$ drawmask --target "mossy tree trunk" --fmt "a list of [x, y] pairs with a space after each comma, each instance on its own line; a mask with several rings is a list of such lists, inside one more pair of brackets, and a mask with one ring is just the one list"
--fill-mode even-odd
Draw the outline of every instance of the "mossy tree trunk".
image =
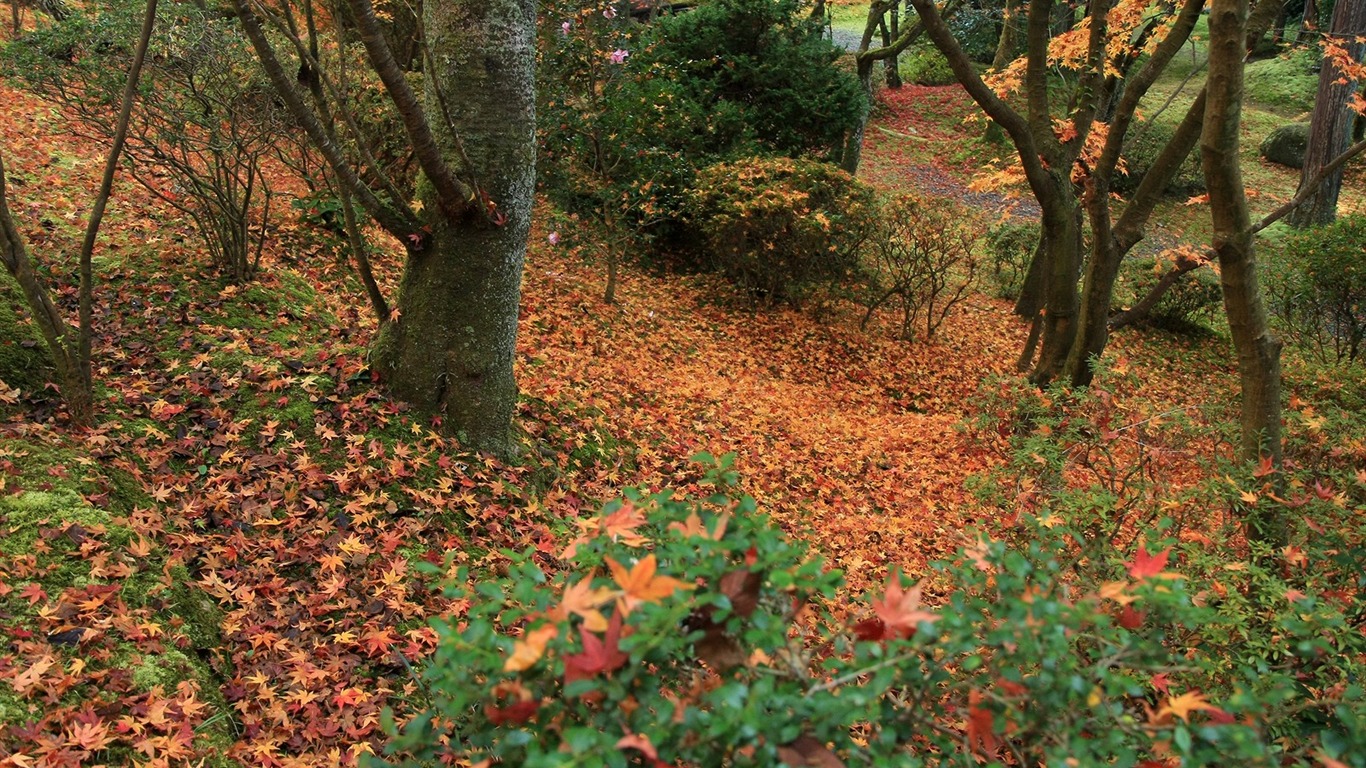
[[[1212, 242], [1220, 265], [1225, 307], [1237, 356], [1241, 387], [1241, 457], [1248, 461], [1268, 460], [1278, 466], [1281, 458], [1281, 419], [1280, 344], [1271, 333], [1259, 286], [1253, 231], [1238, 155], [1244, 78], [1248, 0], [1214, 0], [1210, 17], [1209, 74], [1205, 123], [1200, 142], [1203, 171], [1207, 182], [1214, 233]], [[1249, 519], [1249, 535], [1276, 546], [1284, 544], [1286, 521], [1278, 519]]]
[[438, 114], [432, 105], [442, 104], [442, 119], [429, 121], [447, 163], [480, 192], [476, 205], [462, 215], [449, 216], [450, 204], [432, 184], [423, 183], [422, 196], [432, 234], [424, 248], [410, 252], [398, 297], [399, 315], [382, 328], [373, 352], [375, 366], [396, 396], [440, 420], [444, 429], [472, 448], [505, 455], [510, 449], [510, 426], [518, 395], [513, 372], [521, 277], [534, 191], [534, 4], [526, 0], [428, 0], [425, 4], [425, 32], [435, 60], [426, 80], [428, 115]]
[[[372, 354], [373, 366], [395, 395], [435, 421], [469, 448], [506, 456], [512, 450], [511, 423], [517, 397], [513, 368], [522, 269], [534, 190], [534, 4], [528, 0], [426, 0], [422, 4], [425, 97], [416, 95], [404, 74], [404, 66], [370, 0], [347, 0], [346, 4], [369, 60], [396, 112], [422, 172], [420, 214], [391, 183], [372, 188], [365, 178], [385, 176], [372, 157], [351, 155], [339, 138], [355, 119], [344, 102], [321, 103], [335, 84], [306, 95], [264, 29], [271, 22], [299, 56], [308, 46], [272, 15], [259, 16], [245, 0], [233, 0], [242, 25], [278, 95], [329, 165], [337, 182], [389, 233], [409, 249], [395, 310], [384, 318]], [[335, 83], [336, 76], [311, 60], [321, 82]], [[369, 286], [376, 308], [388, 306], [374, 286]]]

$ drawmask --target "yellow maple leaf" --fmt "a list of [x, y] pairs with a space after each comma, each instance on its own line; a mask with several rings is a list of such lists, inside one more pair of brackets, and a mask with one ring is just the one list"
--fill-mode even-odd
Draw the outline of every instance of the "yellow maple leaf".
[[556, 624], [547, 624], [526, 632], [523, 637], [515, 642], [512, 654], [505, 663], [503, 671], [522, 671], [531, 667], [542, 657], [549, 642], [558, 635], [559, 629]]

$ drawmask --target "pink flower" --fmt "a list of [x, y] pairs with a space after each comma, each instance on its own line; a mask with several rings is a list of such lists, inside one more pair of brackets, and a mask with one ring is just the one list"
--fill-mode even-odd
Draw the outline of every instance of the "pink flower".
[[571, 22], [566, 21], [561, 24], [562, 35], [569, 35], [571, 27]]
[[608, 6], [603, 12], [603, 16], [608, 19], [616, 18], [617, 12], [613, 6]]
[[628, 51], [621, 49], [616, 49], [609, 57], [611, 62], [615, 64], [622, 64], [629, 55]]
[[556, 231], [552, 231], [554, 232], [549, 233], [547, 237], [549, 244], [553, 245], [557, 245], [560, 241], [560, 234]]

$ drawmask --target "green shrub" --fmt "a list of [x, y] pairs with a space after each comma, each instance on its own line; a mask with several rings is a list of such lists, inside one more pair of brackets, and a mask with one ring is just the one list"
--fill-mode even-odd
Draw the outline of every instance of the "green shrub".
[[[688, 246], [697, 234], [685, 227], [681, 216], [686, 193], [699, 169], [721, 161], [762, 154], [834, 158], [864, 109], [864, 97], [854, 75], [834, 63], [842, 51], [821, 36], [821, 28], [796, 0], [721, 0], [703, 4], [689, 13], [663, 17], [648, 25], [633, 24], [610, 10], [615, 5], [558, 2], [542, 13], [554, 23], [544, 24], [540, 41], [538, 85], [542, 183], [552, 198], [566, 210], [601, 220], [617, 220], [647, 235], [664, 249]], [[611, 59], [613, 50], [626, 54], [624, 60]]]
[[[134, 105], [123, 157], [134, 179], [193, 222], [213, 265], [228, 281], [243, 282], [253, 277], [258, 267], [274, 192], [265, 164], [268, 155], [277, 154], [290, 129], [273, 91], [235, 20], [218, 18], [211, 10], [190, 5], [161, 8]], [[112, 141], [142, 9], [116, 3], [97, 16], [77, 15], [24, 36], [5, 49], [6, 65], [23, 86], [61, 105], [73, 133], [102, 142]]]
[[985, 236], [990, 262], [990, 273], [998, 297], [1013, 300], [1019, 297], [1029, 267], [1038, 243], [1040, 225], [1036, 222], [1029, 223], [1007, 220], [988, 229]]
[[937, 86], [950, 85], [958, 81], [950, 68], [947, 59], [931, 44], [923, 43], [910, 49], [899, 57], [901, 77], [904, 81], [926, 86]]
[[852, 276], [859, 266], [859, 248], [869, 235], [877, 214], [873, 190], [836, 167], [815, 161], [780, 158], [753, 158], [713, 166], [700, 172], [687, 204], [691, 220], [704, 236], [711, 267], [755, 298], [771, 304], [784, 300], [797, 306], [810, 288], [819, 283], [837, 282]]
[[[467, 616], [435, 623], [441, 642], [423, 676], [431, 707], [397, 732], [387, 754], [409, 765], [462, 762], [530, 766], [727, 765], [775, 768], [780, 765], [976, 766], [982, 763], [1046, 765], [1227, 764], [1304, 765], [1323, 756], [1357, 768], [1366, 765], [1365, 639], [1353, 623], [1361, 603], [1355, 577], [1311, 539], [1297, 539], [1293, 572], [1264, 566], [1229, 544], [1178, 544], [1172, 522], [1138, 519], [1137, 539], [1095, 538], [1093, 520], [1106, 516], [1117, 536], [1125, 518], [1113, 495], [1101, 486], [1032, 494], [1032, 511], [1010, 510], [1018, 522], [995, 536], [981, 531], [949, 561], [936, 564], [934, 599], [893, 570], [885, 586], [862, 602], [834, 603], [842, 578], [773, 528], [751, 499], [728, 489], [736, 479], [727, 455], [707, 473], [708, 497], [630, 492], [583, 526], [558, 576], [546, 576], [529, 553], [514, 556], [505, 576], [456, 593], [471, 600]], [[1006, 443], [1011, 460], [995, 479], [1008, 484], [1039, 472], [1062, 478], [1066, 465], [1122, 443], [1047, 404], [1039, 410], [1053, 433], [1046, 454], [1037, 454], [1040, 422]], [[1312, 515], [1345, 514], [1330, 501], [1309, 502]], [[1360, 527], [1328, 546], [1359, 544]]]
[[989, 64], [993, 61], [1000, 35], [1000, 9], [992, 9], [971, 4], [962, 6], [945, 21], [963, 49], [973, 61], [983, 64]]
[[1283, 228], [1270, 234], [1265, 283], [1270, 306], [1278, 328], [1287, 340], [1324, 362], [1347, 362], [1366, 359], [1366, 214], [1344, 216], [1328, 226], [1283, 234]]
[[1316, 47], [1294, 49], [1278, 57], [1249, 63], [1246, 68], [1245, 87], [1249, 101], [1260, 106], [1275, 108], [1291, 114], [1305, 113], [1311, 110], [1317, 90], [1322, 55]]
[[[1200, 267], [1184, 274], [1162, 296], [1143, 320], [1148, 325], [1170, 331], [1188, 333], [1205, 331], [1205, 322], [1215, 317], [1222, 306], [1222, 289], [1218, 278], [1211, 269]], [[1170, 266], [1165, 262], [1150, 257], [1126, 260], [1121, 276], [1132, 292], [1132, 302], [1143, 300]]]
[[[1163, 149], [1170, 141], [1174, 135], [1177, 124], [1164, 117], [1152, 121], [1135, 124], [1129, 131], [1122, 154], [1125, 172], [1116, 174], [1113, 185], [1116, 191], [1128, 193], [1136, 190], [1142, 180], [1149, 172]], [[1206, 189], [1197, 146], [1184, 160], [1175, 175], [1163, 191], [1172, 194], [1188, 194], [1200, 192]]]

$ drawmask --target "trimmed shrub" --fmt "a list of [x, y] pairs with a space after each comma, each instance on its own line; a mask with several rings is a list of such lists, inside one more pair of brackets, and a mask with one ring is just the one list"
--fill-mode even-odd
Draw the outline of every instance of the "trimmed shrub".
[[814, 285], [841, 281], [853, 276], [859, 265], [859, 249], [869, 235], [876, 218], [876, 199], [871, 189], [836, 167], [815, 161], [780, 158], [754, 158], [712, 166], [700, 172], [687, 202], [690, 219], [704, 236], [710, 266], [761, 302], [772, 304], [783, 301], [797, 306]]
[[1270, 306], [1280, 331], [1288, 341], [1324, 362], [1340, 363], [1366, 359], [1366, 215], [1358, 214], [1344, 217], [1325, 227], [1292, 232], [1281, 237], [1272, 232], [1265, 282]]
[[538, 84], [541, 155], [538, 170], [548, 193], [563, 209], [602, 221], [619, 221], [667, 250], [689, 249], [698, 238], [683, 222], [684, 200], [698, 170], [714, 163], [758, 155], [834, 158], [864, 110], [864, 96], [855, 76], [835, 64], [842, 51], [827, 40], [797, 0], [719, 0], [678, 16], [665, 16], [648, 25], [632, 24], [609, 3], [589, 4], [558, 2], [542, 12], [555, 23], [544, 25], [540, 40]]
[[[1115, 191], [1126, 193], [1136, 190], [1143, 178], [1151, 169], [1161, 152], [1173, 137], [1177, 124], [1164, 119], [1133, 125], [1126, 139], [1122, 154], [1126, 172], [1116, 174], [1113, 184]], [[1187, 194], [1200, 192], [1206, 189], [1197, 146], [1184, 160], [1173, 178], [1163, 191], [1172, 194]]]
[[[1222, 289], [1218, 278], [1211, 269], [1201, 267], [1188, 272], [1163, 294], [1144, 320], [1147, 325], [1179, 333], [1202, 332], [1206, 330], [1204, 323], [1214, 317], [1222, 306]], [[1167, 264], [1151, 257], [1128, 260], [1123, 268], [1124, 281], [1129, 285], [1135, 302], [1145, 297], [1167, 269]]]
[[1014, 300], [1019, 296], [1039, 239], [1040, 225], [1036, 222], [1029, 223], [1006, 220], [988, 229], [985, 236], [990, 266], [990, 273], [997, 297]]
[[950, 85], [957, 82], [956, 78], [944, 56], [931, 44], [923, 43], [913, 47], [899, 57], [901, 78], [905, 81], [924, 86], [939, 86]]

